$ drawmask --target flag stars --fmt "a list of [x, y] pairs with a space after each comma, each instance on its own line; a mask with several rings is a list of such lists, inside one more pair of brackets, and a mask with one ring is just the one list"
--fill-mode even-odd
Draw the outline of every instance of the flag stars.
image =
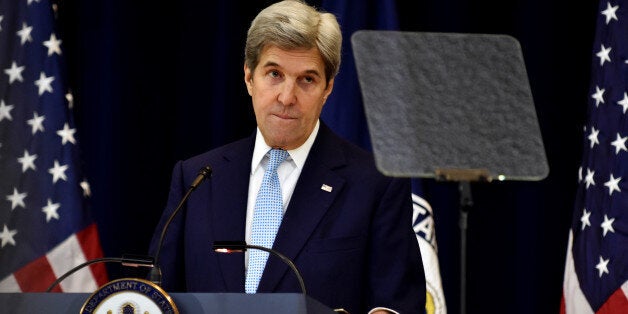
[[600, 89], [599, 86], [596, 86], [596, 92], [591, 96], [596, 102], [596, 107], [598, 107], [600, 103], [604, 103], [604, 100], [603, 95], [605, 91], [605, 89]]
[[606, 48], [602, 43], [600, 51], [595, 55], [600, 58], [600, 66], [604, 66], [603, 65], [605, 61], [611, 62], [610, 56], [609, 55], [612, 48], [610, 47]]
[[623, 113], [625, 114], [628, 108], [628, 94], [625, 92], [624, 91], [623, 99], [617, 102], [617, 104], [623, 107]]
[[38, 131], [44, 132], [44, 130], [43, 123], [45, 119], [45, 116], [39, 116], [35, 111], [32, 119], [27, 120], [27, 124], [31, 125], [32, 129], [32, 134], [34, 135]]
[[57, 39], [55, 34], [53, 33], [52, 33], [49, 40], [43, 42], [43, 45], [47, 47], [48, 49], [48, 56], [50, 56], [56, 53], [56, 54], [61, 55], [61, 50], [60, 46], [62, 42], [62, 41]]
[[31, 42], [32, 40], [31, 33], [33, 29], [33, 27], [31, 26], [29, 26], [25, 23], [23, 23], [22, 29], [18, 31], [17, 32], [18, 37], [19, 36], [21, 40], [21, 44], [23, 45], [27, 42]]
[[34, 163], [35, 159], [37, 159], [37, 154], [31, 155], [29, 154], [27, 150], [24, 150], [24, 154], [23, 157], [18, 158], [18, 162], [22, 164], [22, 172], [24, 173], [29, 169], [36, 170], [36, 167]]
[[610, 144], [615, 147], [616, 155], [622, 150], [624, 151], [628, 151], [627, 147], [626, 146], [626, 140], [628, 140], [628, 137], [621, 137], [619, 133], [617, 133], [617, 139]]
[[26, 66], [17, 66], [17, 62], [13, 61], [11, 67], [4, 70], [4, 74], [5, 72], [9, 77], [9, 84], [11, 84], [15, 81], [23, 82], [22, 71], [24, 71], [25, 67]]
[[604, 14], [606, 18], [606, 22], [607, 26], [609, 24], [611, 20], [618, 20], [617, 15], [616, 17], [616, 12], [619, 7], [620, 6], [611, 6], [610, 2], [607, 2], [607, 8], [603, 11], [601, 13], [603, 16]]
[[89, 184], [87, 180], [85, 178], [84, 180], [80, 182], [80, 187], [82, 188], [83, 192], [83, 196], [86, 197], [90, 197], [91, 195], [91, 189]]
[[65, 173], [65, 172], [68, 168], [68, 165], [59, 165], [59, 163], [56, 159], [54, 162], [54, 166], [47, 171], [53, 176], [53, 183], [55, 183], [60, 179], [67, 181], [67, 177]]
[[607, 215], [604, 215], [604, 220], [601, 226], [603, 230], [603, 236], [607, 236], [606, 235], [609, 231], [613, 233], [615, 233], [615, 231], [613, 227], [613, 224], [615, 220], [615, 218], [609, 219]]
[[46, 76], [44, 72], [40, 72], [40, 78], [33, 83], [39, 88], [37, 93], [41, 96], [44, 92], [48, 92], [52, 93], [53, 91], [51, 84], [54, 80], [54, 76], [46, 77]]
[[4, 224], [3, 230], [4, 231], [0, 232], [0, 236], [1, 244], [0, 243], [1, 248], [3, 248], [8, 244], [15, 246], [16, 244], [14, 237], [17, 233], [17, 230], [9, 230], [6, 224]]
[[43, 211], [46, 215], [46, 222], [48, 223], [53, 218], [57, 220], [59, 219], [58, 209], [60, 208], [60, 204], [58, 203], [52, 203], [51, 199], [47, 199], [47, 205], [42, 208], [42, 213]]
[[606, 259], [606, 260], [601, 256], [599, 256], [599, 263], [594, 267], [597, 269], [598, 269], [600, 279], [604, 273], [608, 274], [609, 272], [607, 266], [609, 262], [610, 259]]
[[73, 109], [74, 102], [73, 95], [70, 90], [68, 93], [66, 93], [65, 97], [68, 103], [68, 107], [69, 109]]
[[589, 227], [591, 226], [590, 219], [591, 212], [588, 212], [585, 207], [583, 210], [583, 213], [580, 219], [580, 220], [582, 223], [581, 231], [582, 230], [584, 230], [588, 225]]
[[62, 145], [64, 145], [68, 142], [73, 143], [71, 144], [76, 144], [76, 141], [74, 137], [74, 133], [76, 132], [76, 129], [70, 129], [68, 123], [65, 123], [63, 129], [59, 130], [56, 132], [62, 139]]
[[6, 199], [12, 203], [11, 208], [13, 211], [16, 207], [21, 206], [19, 207], [25, 208], [24, 198], [27, 196], [27, 193], [19, 193], [17, 189], [15, 188], [14, 187], [13, 194], [11, 195], [6, 196]]
[[4, 101], [0, 101], [0, 121], [1, 121], [5, 119], [12, 121], [11, 110], [15, 107], [12, 105], [6, 105]]
[[588, 138], [590, 141], [590, 145], [591, 149], [593, 148], [595, 144], [598, 144], [599, 146], [599, 141], [598, 137], [599, 133], [599, 130], [596, 130], [594, 126], [593, 128], [592, 126], [590, 136], [589, 134]]
[[595, 185], [594, 177], [594, 173], [596, 172], [589, 170], [591, 169], [587, 168], [587, 175], [585, 176], [585, 180], [586, 188], [588, 189], [590, 185]]
[[609, 188], [609, 195], [613, 195], [612, 194], [614, 191], [621, 192], [621, 191], [618, 185], [621, 179], [621, 177], [615, 178], [614, 177], [612, 173], [610, 176], [610, 180], [603, 184]]

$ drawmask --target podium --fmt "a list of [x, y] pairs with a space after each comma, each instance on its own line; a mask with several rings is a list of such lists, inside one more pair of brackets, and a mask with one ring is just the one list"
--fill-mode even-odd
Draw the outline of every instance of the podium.
[[[168, 293], [174, 300], [180, 313], [205, 313], [248, 314], [252, 313], [301, 314], [330, 314], [335, 312], [321, 303], [307, 296], [295, 293], [274, 293], [252, 294], [226, 293]], [[79, 313], [83, 304], [89, 297], [90, 293], [0, 293], [0, 308], [10, 313], [46, 314], [51, 313]]]

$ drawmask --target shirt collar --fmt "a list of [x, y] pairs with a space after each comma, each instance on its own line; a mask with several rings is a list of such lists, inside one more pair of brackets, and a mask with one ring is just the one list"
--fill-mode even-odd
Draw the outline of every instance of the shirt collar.
[[[320, 126], [320, 121], [318, 120], [313, 130], [306, 141], [299, 147], [292, 150], [288, 150], [289, 156], [286, 160], [292, 160], [296, 164], [297, 168], [302, 169], [316, 137]], [[251, 166], [251, 173], [254, 173], [256, 169], [260, 166], [262, 160], [271, 148], [265, 141], [258, 127], [257, 130]]]

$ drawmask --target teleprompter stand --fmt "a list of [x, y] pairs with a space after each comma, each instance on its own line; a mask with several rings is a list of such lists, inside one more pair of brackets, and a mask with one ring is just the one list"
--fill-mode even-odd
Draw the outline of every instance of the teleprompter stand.
[[460, 291], [460, 313], [466, 313], [466, 248], [467, 216], [473, 204], [470, 182], [490, 182], [494, 180], [520, 180], [533, 181], [545, 178], [549, 170], [520, 46], [516, 39], [505, 35], [401, 32], [395, 31], [357, 31], [351, 38], [352, 46], [376, 163], [379, 170], [386, 175], [396, 177], [433, 178], [437, 180], [458, 182], [460, 195], [459, 223], [461, 232]]

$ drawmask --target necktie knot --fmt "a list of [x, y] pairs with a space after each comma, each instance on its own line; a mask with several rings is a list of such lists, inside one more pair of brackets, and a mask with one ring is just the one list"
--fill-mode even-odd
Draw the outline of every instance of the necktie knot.
[[270, 152], [270, 156], [266, 172], [272, 172], [276, 171], [277, 167], [284, 161], [285, 161], [289, 154], [286, 150], [278, 149], [271, 149]]

